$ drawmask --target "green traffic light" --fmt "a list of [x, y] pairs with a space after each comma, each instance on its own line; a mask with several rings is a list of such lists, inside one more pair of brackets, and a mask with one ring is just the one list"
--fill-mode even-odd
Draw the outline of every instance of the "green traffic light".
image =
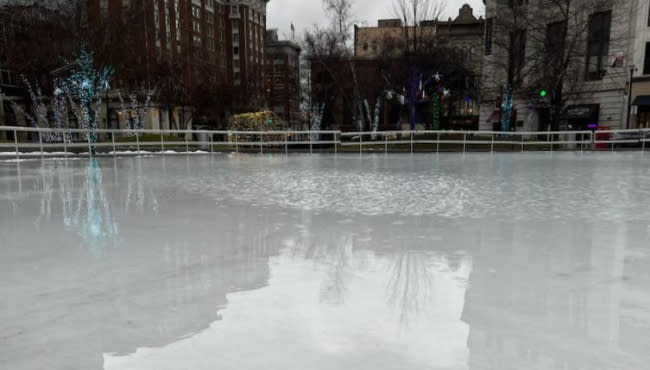
[[547, 91], [545, 90], [541, 90], [540, 93], [539, 93], [542, 98], [545, 98], [547, 95]]

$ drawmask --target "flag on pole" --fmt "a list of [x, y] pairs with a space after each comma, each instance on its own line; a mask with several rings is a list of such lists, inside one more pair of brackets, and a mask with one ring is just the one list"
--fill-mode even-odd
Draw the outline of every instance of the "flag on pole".
[[295, 39], [295, 28], [293, 22], [291, 22], [291, 26], [290, 26], [292, 34], [292, 39], [296, 40]]

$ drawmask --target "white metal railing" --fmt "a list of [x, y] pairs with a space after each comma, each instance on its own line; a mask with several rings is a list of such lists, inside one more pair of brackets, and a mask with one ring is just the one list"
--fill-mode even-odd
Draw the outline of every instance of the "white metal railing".
[[[111, 148], [110, 154], [118, 155], [120, 149], [136, 149], [137, 154], [144, 148], [155, 147], [160, 148], [160, 153], [165, 154], [167, 149], [182, 149], [186, 152], [190, 152], [190, 147], [213, 151], [217, 148], [222, 147], [230, 148], [238, 152], [240, 148], [252, 147], [259, 148], [260, 152], [264, 152], [264, 147], [283, 147], [287, 153], [290, 146], [303, 146], [313, 152], [315, 146], [332, 146], [336, 150], [340, 143], [340, 131], [299, 131], [293, 130], [271, 131], [194, 130], [104, 129], [93, 130], [99, 140], [92, 142], [86, 134], [88, 130], [82, 129], [63, 129], [10, 126], [0, 126], [0, 152], [9, 147], [16, 157], [26, 154], [23, 149], [38, 149], [41, 156], [47, 155], [46, 150], [62, 149], [65, 155], [71, 154], [68, 150], [86, 148], [88, 153], [105, 148]], [[57, 140], [49, 142], [44, 138], [52, 134], [58, 135]]]
[[[273, 131], [186, 130], [166, 130], [98, 129], [94, 131], [99, 139], [94, 144], [86, 137], [86, 129], [62, 129], [0, 126], [0, 151], [7, 155], [7, 149], [17, 157], [29, 154], [28, 149], [37, 150], [41, 157], [60, 148], [64, 155], [98, 152], [116, 155], [123, 154], [126, 150], [135, 149], [138, 154], [144, 149], [157, 148], [162, 155], [172, 150], [190, 153], [190, 149], [211, 151], [229, 149], [238, 152], [247, 148], [263, 153], [266, 148], [284, 149], [287, 153], [290, 147], [299, 147], [312, 153], [315, 146], [338, 152], [339, 148], [358, 147], [359, 153], [370, 147], [382, 147], [386, 153], [391, 145], [408, 145], [411, 153], [419, 150], [440, 152], [444, 150], [463, 151], [479, 148], [491, 152], [503, 150], [582, 150], [614, 150], [618, 146], [634, 144], [645, 153], [646, 143], [650, 142], [650, 129], [521, 132], [430, 130], [359, 132], [323, 131], [299, 131], [295, 130]], [[45, 140], [53, 134], [58, 135], [58, 141]]]
[[[590, 131], [560, 131], [526, 132], [469, 131], [448, 130], [419, 130], [415, 131], [390, 131], [368, 132], [351, 132], [341, 133], [342, 140], [349, 137], [352, 142], [342, 142], [341, 146], [358, 146], [361, 152], [364, 146], [383, 144], [384, 150], [388, 152], [388, 145], [399, 144], [409, 144], [412, 153], [416, 144], [435, 144], [435, 151], [439, 153], [441, 144], [451, 144], [462, 145], [462, 152], [467, 151], [467, 145], [489, 146], [489, 151], [493, 152], [497, 146], [502, 145], [518, 146], [524, 152], [525, 147], [534, 145], [548, 148], [552, 151], [556, 145], [574, 145], [581, 150], [589, 149], [593, 143], [594, 133]], [[376, 140], [363, 140], [369, 136]], [[460, 151], [459, 147], [454, 150]]]

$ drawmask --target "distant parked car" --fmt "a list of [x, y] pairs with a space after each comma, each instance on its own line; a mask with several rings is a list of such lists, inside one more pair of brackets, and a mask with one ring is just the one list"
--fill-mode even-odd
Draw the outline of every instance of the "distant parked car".
[[650, 133], [643, 131], [626, 131], [622, 132], [617, 132], [612, 135], [612, 141], [624, 141], [626, 142], [614, 143], [615, 147], [641, 147], [643, 144], [642, 139], [650, 139]]

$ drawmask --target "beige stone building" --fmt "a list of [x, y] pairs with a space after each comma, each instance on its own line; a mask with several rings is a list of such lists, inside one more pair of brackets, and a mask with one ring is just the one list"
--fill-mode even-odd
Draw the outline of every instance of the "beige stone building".
[[632, 70], [633, 81], [632, 88], [631, 112], [629, 128], [650, 128], [650, 2], [644, 1], [639, 1], [636, 8], [634, 15], [630, 20], [630, 27], [633, 27], [633, 33], [634, 37], [631, 39], [632, 55], [631, 66], [628, 66], [628, 73]]
[[[514, 119], [513, 128], [519, 131], [544, 131], [550, 129], [585, 129], [594, 125], [615, 129], [626, 127], [629, 78], [629, 66], [634, 63], [643, 64], [641, 55], [647, 39], [648, 9], [647, 2], [636, 0], [575, 0], [571, 5], [566, 37], [576, 44], [568, 76], [563, 85], [563, 92], [568, 98], [563, 107], [558, 125], [550, 122], [547, 102], [537, 92], [523, 87], [531, 84], [535, 76], [530, 73], [528, 62], [535, 59], [540, 60], [544, 42], [553, 39], [549, 32], [562, 21], [562, 17], [556, 17], [551, 8], [545, 5], [550, 2], [522, 0], [486, 0], [486, 29], [483, 50], [484, 58], [482, 78], [482, 93], [480, 119], [480, 128], [484, 130], [499, 130], [502, 106], [506, 90], [506, 72], [502, 66], [511, 58], [521, 58], [521, 81], [514, 91]], [[514, 6], [523, 9], [521, 38], [516, 39], [516, 45], [507, 46], [508, 32], [499, 26], [502, 21], [513, 19]], [[537, 27], [526, 27], [527, 19], [538, 23]], [[638, 31], [642, 19], [645, 26], [642, 33]], [[516, 49], [520, 54], [514, 56], [507, 51]], [[549, 86], [553, 84], [553, 78], [547, 78]], [[645, 10], [645, 16], [639, 14]]]
[[[401, 19], [380, 19], [375, 27], [361, 27], [355, 26], [354, 43], [355, 60], [366, 65], [371, 62], [386, 61], [403, 56], [406, 50], [407, 33], [411, 52], [413, 48], [413, 34], [417, 32], [417, 47], [418, 53], [431, 56], [431, 60], [438, 59], [442, 68], [448, 68], [451, 63], [463, 68], [462, 77], [454, 76], [454, 82], [442, 80], [452, 92], [441, 108], [442, 128], [459, 129], [477, 129], [479, 106], [478, 102], [477, 85], [482, 70], [484, 19], [475, 15], [474, 10], [465, 3], [459, 10], [456, 17], [445, 20], [428, 20], [421, 22], [419, 27], [405, 27]], [[421, 123], [425, 123], [427, 117], [420, 117]]]

